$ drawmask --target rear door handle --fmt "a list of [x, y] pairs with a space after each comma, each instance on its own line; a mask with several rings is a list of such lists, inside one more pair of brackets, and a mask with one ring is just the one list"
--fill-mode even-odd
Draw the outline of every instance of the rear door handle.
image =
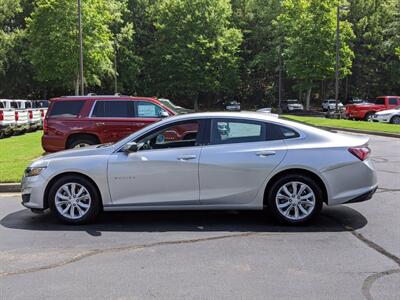
[[98, 126], [102, 126], [106, 124], [103, 122], [96, 122], [95, 125]]
[[177, 160], [182, 161], [186, 161], [195, 159], [198, 157], [195, 155], [183, 155], [179, 157], [178, 156]]
[[274, 151], [267, 150], [265, 151], [260, 151], [256, 153], [257, 156], [262, 157], [272, 156], [276, 154], [276, 152]]

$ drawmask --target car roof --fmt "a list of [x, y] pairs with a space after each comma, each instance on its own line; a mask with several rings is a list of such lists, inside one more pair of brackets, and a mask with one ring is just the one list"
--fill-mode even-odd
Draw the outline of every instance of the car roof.
[[63, 96], [49, 99], [51, 101], [80, 100], [96, 100], [100, 99], [115, 100], [134, 100], [132, 101], [139, 100], [158, 101], [158, 99], [149, 97], [130, 96], [118, 95], [88, 95], [84, 96]]

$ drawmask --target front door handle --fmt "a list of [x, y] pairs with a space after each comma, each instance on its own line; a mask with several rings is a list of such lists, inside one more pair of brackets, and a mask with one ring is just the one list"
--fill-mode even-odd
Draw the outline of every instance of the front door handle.
[[266, 151], [261, 151], [256, 153], [257, 156], [262, 157], [272, 156], [276, 154], [276, 153], [277, 152], [268, 150]]
[[178, 156], [177, 160], [182, 161], [186, 161], [195, 159], [198, 157], [195, 155], [183, 155], [179, 157]]

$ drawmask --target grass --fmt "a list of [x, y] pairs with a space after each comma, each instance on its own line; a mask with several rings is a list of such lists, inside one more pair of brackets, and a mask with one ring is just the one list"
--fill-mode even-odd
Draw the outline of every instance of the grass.
[[36, 132], [27, 134], [3, 139], [0, 140], [0, 183], [20, 182], [22, 176], [25, 168], [29, 165], [32, 160], [42, 155], [44, 151], [41, 146], [41, 141], [42, 131], [38, 131]]
[[370, 122], [362, 121], [358, 121], [331, 119], [324, 118], [318, 117], [310, 117], [287, 115], [283, 115], [285, 118], [297, 121], [316, 126], [326, 127], [343, 128], [361, 130], [378, 132], [382, 132], [400, 134], [400, 125], [381, 123]]

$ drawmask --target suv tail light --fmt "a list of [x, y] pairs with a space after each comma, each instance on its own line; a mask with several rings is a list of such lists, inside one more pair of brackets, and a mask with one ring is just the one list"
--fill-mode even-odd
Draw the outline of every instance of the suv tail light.
[[19, 115], [18, 111], [15, 111], [15, 121], [18, 121], [19, 119]]
[[43, 128], [44, 134], [47, 134], [48, 132], [48, 128], [47, 119], [44, 119], [43, 122]]
[[44, 110], [40, 110], [41, 114], [42, 119], [44, 116]]
[[367, 159], [371, 152], [370, 148], [366, 147], [352, 147], [347, 150], [355, 156], [362, 161], [363, 161], [366, 159]]
[[0, 111], [0, 121], [3, 121], [4, 119], [4, 115], [3, 111]]
[[29, 119], [33, 119], [33, 111], [29, 111]]

